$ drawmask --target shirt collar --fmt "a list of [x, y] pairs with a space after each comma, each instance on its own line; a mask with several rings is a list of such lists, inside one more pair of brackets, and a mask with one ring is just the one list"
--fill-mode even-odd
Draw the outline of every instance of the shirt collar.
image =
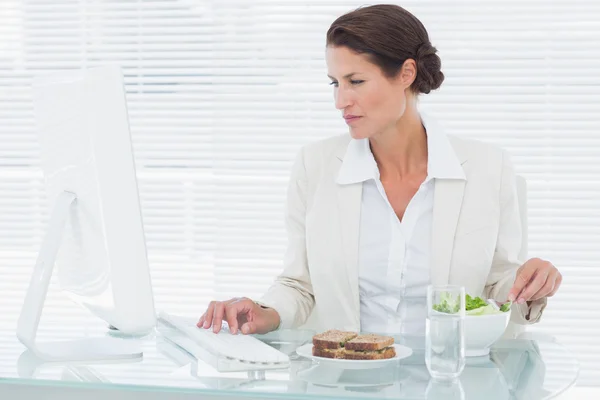
[[[459, 160], [448, 138], [442, 128], [431, 118], [421, 113], [421, 119], [427, 134], [428, 158], [428, 174], [426, 181], [432, 179], [453, 179], [466, 180], [466, 176]], [[380, 179], [379, 171], [375, 160], [370, 148], [369, 139], [352, 139], [348, 145], [336, 182], [339, 184], [350, 184], [362, 182], [372, 179]]]

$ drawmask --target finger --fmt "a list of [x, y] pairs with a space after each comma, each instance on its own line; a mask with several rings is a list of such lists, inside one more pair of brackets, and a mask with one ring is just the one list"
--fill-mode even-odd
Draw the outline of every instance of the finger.
[[546, 283], [548, 276], [548, 271], [538, 270], [534, 277], [521, 293], [518, 296], [517, 304], [522, 304], [530, 300], [532, 296], [540, 290]]
[[209, 305], [205, 314], [205, 318], [204, 320], [203, 327], [204, 329], [208, 329], [211, 325], [213, 320], [214, 310], [215, 307], [217, 302], [213, 301], [211, 301]]
[[213, 330], [214, 333], [218, 333], [221, 329], [225, 310], [225, 304], [223, 303], [219, 303], [215, 306], [214, 311], [213, 320], [212, 324]]
[[256, 333], [257, 329], [257, 327], [256, 323], [252, 321], [247, 321], [249, 322], [244, 323], [241, 328], [241, 332], [246, 335], [248, 334], [252, 334]]
[[230, 309], [235, 310], [235, 314], [231, 311], [229, 311], [231, 315], [227, 314], [228, 309], [225, 309], [225, 314], [229, 325], [229, 329], [231, 333], [236, 334], [241, 327], [248, 319], [248, 314], [256, 305], [256, 303], [245, 296], [230, 304]]
[[547, 297], [551, 297], [555, 295], [559, 288], [562, 282], [562, 276], [559, 271], [555, 282], [553, 290], [549, 293]]
[[199, 321], [197, 323], [197, 327], [202, 328], [206, 317], [206, 313], [204, 313], [199, 319]]
[[237, 300], [237, 298], [233, 298], [224, 302], [212, 301], [210, 302], [206, 312], [203, 314], [199, 321], [197, 325], [198, 327], [202, 327], [206, 329], [208, 329], [211, 325], [213, 321], [214, 313], [214, 308], [217, 304], [221, 303], [228, 304], [236, 300]]
[[238, 328], [238, 315], [244, 312], [244, 304], [240, 302], [235, 302], [225, 306], [225, 315], [227, 322], [229, 326], [229, 331], [233, 334], [237, 334]]
[[523, 265], [518, 271], [514, 284], [509, 293], [508, 298], [509, 301], [513, 302], [517, 299], [519, 295], [523, 290], [529, 283], [533, 277], [536, 271], [535, 264], [531, 262], [533, 260], [530, 260]]
[[541, 299], [548, 296], [548, 294], [552, 292], [554, 288], [556, 280], [556, 273], [551, 272], [548, 276], [545, 283], [541, 289], [531, 296], [530, 300], [533, 301]]

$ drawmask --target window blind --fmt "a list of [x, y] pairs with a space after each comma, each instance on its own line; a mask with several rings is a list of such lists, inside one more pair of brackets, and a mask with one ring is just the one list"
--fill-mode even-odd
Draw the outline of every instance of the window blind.
[[[333, 105], [324, 59], [324, 35], [331, 22], [343, 13], [365, 3], [356, 1], [316, 0], [162, 0], [152, 1], [130, 0], [3, 0], [0, 6], [0, 277], [0, 291], [5, 295], [0, 305], [0, 325], [14, 327], [47, 218], [33, 114], [31, 78], [39, 73], [117, 63], [123, 67], [142, 206], [157, 307], [181, 314], [199, 315], [210, 300], [242, 295], [258, 297], [280, 271], [286, 241], [283, 224], [285, 190], [291, 162], [300, 145], [348, 130]], [[554, 334], [580, 357], [582, 369], [580, 383], [587, 386], [600, 383], [600, 345], [595, 337], [600, 330], [600, 313], [593, 296], [600, 283], [600, 137], [597, 130], [600, 123], [600, 4], [591, 0], [525, 0], [481, 1], [409, 0], [400, 3], [422, 20], [441, 56], [446, 80], [440, 90], [421, 98], [421, 107], [439, 119], [449, 133], [495, 143], [511, 151], [517, 170], [529, 181], [529, 255], [551, 259], [564, 275], [563, 289], [551, 300], [541, 324], [532, 329]], [[69, 303], [53, 285], [50, 291], [42, 332], [61, 322], [63, 328], [77, 326], [85, 313]]]

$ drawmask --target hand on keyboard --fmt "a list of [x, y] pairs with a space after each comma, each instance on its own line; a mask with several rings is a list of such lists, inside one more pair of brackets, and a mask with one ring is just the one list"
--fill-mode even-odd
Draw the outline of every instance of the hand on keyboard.
[[240, 331], [244, 334], [263, 334], [277, 329], [280, 323], [280, 319], [279, 315], [274, 309], [262, 307], [250, 299], [246, 298], [234, 298], [223, 302], [213, 301], [210, 303], [206, 311], [201, 317], [197, 325], [200, 328], [208, 329], [212, 327], [214, 333], [218, 333], [221, 329], [223, 320], [227, 321], [231, 333], [236, 334]]

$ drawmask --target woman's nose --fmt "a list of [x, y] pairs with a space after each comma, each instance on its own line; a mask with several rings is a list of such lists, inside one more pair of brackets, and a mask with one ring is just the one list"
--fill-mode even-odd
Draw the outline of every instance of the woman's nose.
[[342, 88], [338, 88], [335, 95], [335, 107], [340, 110], [341, 110], [349, 106], [351, 102], [351, 98], [348, 92]]

